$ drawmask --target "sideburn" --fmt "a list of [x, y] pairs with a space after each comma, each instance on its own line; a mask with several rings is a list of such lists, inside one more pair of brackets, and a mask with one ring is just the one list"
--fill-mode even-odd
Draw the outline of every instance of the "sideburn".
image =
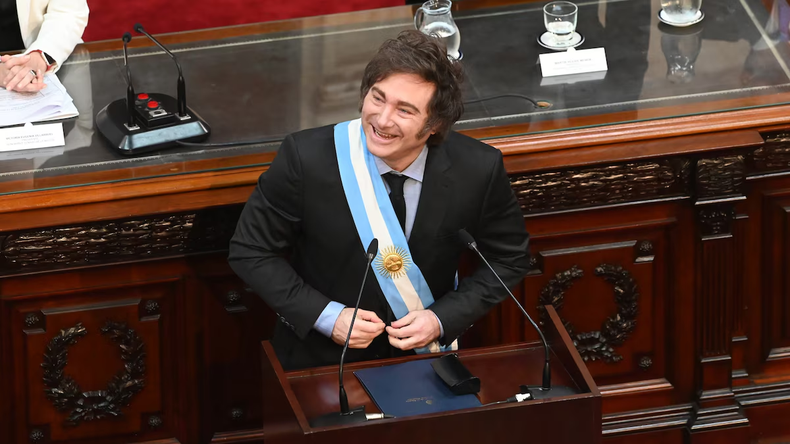
[[419, 139], [423, 137], [428, 133], [433, 130], [435, 125], [436, 125], [436, 121], [434, 123], [430, 117], [426, 120], [426, 123], [424, 127], [418, 132], [417, 137]]

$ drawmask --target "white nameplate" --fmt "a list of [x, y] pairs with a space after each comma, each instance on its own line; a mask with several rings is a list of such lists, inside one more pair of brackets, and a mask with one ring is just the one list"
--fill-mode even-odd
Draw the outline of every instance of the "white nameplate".
[[29, 149], [53, 147], [65, 145], [64, 133], [62, 123], [47, 124], [39, 125], [32, 125], [28, 123], [21, 127], [4, 128], [0, 130], [0, 152], [23, 150]]
[[597, 48], [581, 50], [575, 50], [571, 47], [568, 51], [544, 54], [540, 54], [539, 59], [541, 66], [542, 76], [546, 77], [575, 74], [603, 71], [607, 71], [608, 67], [604, 48]]
[[588, 73], [547, 77], [541, 78], [540, 86], [552, 86], [562, 84], [571, 84], [590, 81], [602, 80], [607, 76], [607, 71], [600, 71], [596, 72]]

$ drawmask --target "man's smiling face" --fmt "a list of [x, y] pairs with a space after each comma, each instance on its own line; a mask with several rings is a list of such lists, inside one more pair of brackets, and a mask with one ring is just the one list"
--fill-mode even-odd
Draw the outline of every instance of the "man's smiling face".
[[385, 161], [390, 167], [397, 171], [403, 171], [419, 154], [433, 131], [425, 128], [428, 117], [428, 105], [435, 91], [435, 85], [426, 81], [418, 75], [398, 73], [390, 75], [372, 86], [365, 97], [361, 112], [361, 118], [368, 149], [371, 153]]

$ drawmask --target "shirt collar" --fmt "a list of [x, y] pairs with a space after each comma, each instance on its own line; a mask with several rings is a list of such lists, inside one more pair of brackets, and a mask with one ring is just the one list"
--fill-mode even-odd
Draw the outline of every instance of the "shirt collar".
[[[422, 150], [415, 160], [402, 172], [395, 172], [396, 174], [400, 174], [422, 183], [424, 174], [427, 157], [428, 149], [427, 145], [424, 145]], [[377, 168], [380, 175], [383, 175], [394, 170], [386, 164], [383, 160], [376, 156], [373, 156]]]

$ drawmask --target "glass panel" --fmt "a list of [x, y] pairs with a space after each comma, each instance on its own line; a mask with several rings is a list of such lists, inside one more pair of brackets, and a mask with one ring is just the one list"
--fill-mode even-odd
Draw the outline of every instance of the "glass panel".
[[[471, 105], [455, 129], [467, 129], [516, 124], [526, 124], [521, 133], [566, 129], [589, 125], [668, 117], [790, 101], [787, 36], [790, 7], [783, 1], [776, 3], [770, 12], [760, 3], [735, 0], [705, 0], [701, 9], [706, 15], [700, 23], [686, 28], [671, 27], [658, 21], [659, 1], [612, 0], [604, 2], [580, 2], [577, 29], [586, 39], [579, 49], [605, 47], [609, 70], [605, 72], [573, 76], [542, 78], [537, 60], [540, 53], [551, 52], [536, 44], [536, 38], [543, 32], [541, 4], [468, 15], [458, 20], [466, 56], [464, 63], [476, 97], [489, 97], [504, 94], [521, 94], [552, 104], [548, 110], [535, 110], [528, 102], [517, 99], [503, 99]], [[605, 119], [590, 119], [585, 117], [615, 114]]]
[[[705, 0], [702, 6], [706, 18], [694, 26], [676, 29], [658, 22], [659, 0], [604, 0], [579, 3], [577, 31], [586, 39], [579, 49], [605, 47], [609, 71], [595, 74], [560, 78], [541, 78], [537, 55], [548, 52], [535, 41], [544, 31], [542, 3], [519, 3], [489, 8], [476, 1], [456, 3], [453, 15], [459, 28], [466, 72], [465, 99], [471, 101], [507, 94], [519, 94], [551, 103], [549, 109], [535, 110], [525, 99], [501, 98], [469, 104], [456, 130], [502, 127], [501, 135], [525, 134], [778, 104], [790, 102], [787, 34], [790, 8], [784, 0], [767, 7], [756, 0]], [[302, 129], [358, 118], [359, 86], [364, 67], [382, 41], [412, 27], [412, 7], [401, 7], [209, 32], [197, 36], [224, 34], [238, 36], [169, 44], [181, 62], [187, 83], [188, 105], [209, 123], [213, 132], [208, 142], [215, 143], [276, 137]], [[94, 117], [101, 108], [126, 94], [121, 51], [90, 52], [80, 47], [58, 73], [79, 108], [81, 117], [65, 122], [66, 148], [0, 154], [0, 194], [266, 164], [278, 147], [278, 142], [239, 147], [180, 147], [129, 159], [111, 149], [95, 128]], [[165, 54], [152, 47], [131, 50], [130, 60], [136, 91], [176, 94], [176, 70]], [[188, 41], [191, 34], [167, 36], [171, 40]], [[268, 27], [277, 32], [251, 31]]]

